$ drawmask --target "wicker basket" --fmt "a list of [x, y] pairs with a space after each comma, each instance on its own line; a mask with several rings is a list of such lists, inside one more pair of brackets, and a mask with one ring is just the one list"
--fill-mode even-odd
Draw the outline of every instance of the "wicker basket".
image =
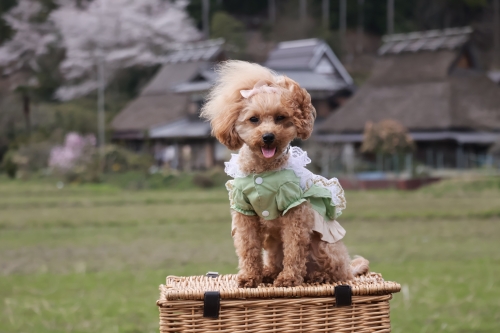
[[280, 332], [390, 332], [389, 303], [393, 293], [400, 291], [400, 285], [394, 282], [384, 281], [379, 273], [369, 273], [346, 283], [328, 284], [305, 284], [299, 287], [287, 288], [276, 288], [271, 285], [264, 285], [251, 289], [237, 288], [236, 275], [220, 275], [183, 277], [169, 276], [165, 285], [160, 286], [160, 298], [157, 302], [160, 312], [160, 332], [253, 332], [257, 333]]

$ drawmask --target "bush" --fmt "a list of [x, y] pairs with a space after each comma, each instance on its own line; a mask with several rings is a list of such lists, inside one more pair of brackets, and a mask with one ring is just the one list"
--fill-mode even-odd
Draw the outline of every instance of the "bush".
[[203, 174], [198, 174], [193, 177], [193, 184], [194, 184], [199, 187], [204, 188], [209, 188], [214, 186], [215, 185], [213, 180], [208, 176]]
[[8, 175], [8, 177], [12, 179], [16, 177], [18, 167], [14, 160], [15, 151], [11, 150], [9, 150], [4, 156], [2, 162], [2, 168], [4, 172]]
[[115, 145], [107, 145], [104, 149], [105, 158], [104, 159], [104, 171], [112, 173], [120, 172], [135, 171], [140, 171], [146, 173], [149, 169], [154, 163], [153, 157], [149, 154], [139, 154], [128, 150], [122, 147]]

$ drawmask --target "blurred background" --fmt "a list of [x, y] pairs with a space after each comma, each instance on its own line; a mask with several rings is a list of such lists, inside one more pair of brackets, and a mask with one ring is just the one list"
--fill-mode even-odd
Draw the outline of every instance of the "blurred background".
[[369, 258], [372, 269], [404, 286], [391, 302], [393, 332], [498, 332], [500, 319], [500, 121], [500, 0], [11, 0], [0, 2], [0, 332], [158, 332], [157, 287], [169, 275], [190, 275], [216, 271], [235, 274], [237, 262], [230, 234], [230, 220], [223, 165], [232, 153], [210, 136], [210, 126], [199, 119], [199, 111], [216, 77], [214, 66], [227, 59], [240, 59], [259, 63], [293, 79], [309, 91], [318, 114], [312, 139], [292, 143], [305, 149], [313, 160], [309, 169], [326, 177], [338, 177], [346, 191], [348, 208], [339, 220], [348, 231], [345, 241], [351, 252]]

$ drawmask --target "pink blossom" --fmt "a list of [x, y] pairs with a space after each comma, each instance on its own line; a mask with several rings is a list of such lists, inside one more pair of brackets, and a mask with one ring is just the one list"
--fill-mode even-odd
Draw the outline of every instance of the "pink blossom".
[[79, 161], [85, 160], [85, 152], [87, 148], [95, 147], [96, 140], [94, 135], [81, 136], [77, 133], [71, 132], [66, 135], [64, 146], [56, 146], [52, 148], [49, 159], [49, 167], [63, 171], [69, 171], [77, 165]]

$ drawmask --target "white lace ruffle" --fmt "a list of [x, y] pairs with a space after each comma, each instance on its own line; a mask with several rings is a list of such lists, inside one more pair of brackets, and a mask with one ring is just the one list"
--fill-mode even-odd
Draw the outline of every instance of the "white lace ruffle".
[[233, 178], [243, 178], [247, 176], [249, 174], [246, 174], [242, 171], [241, 170], [238, 163], [239, 155], [237, 154], [231, 154], [231, 158], [230, 161], [223, 163], [225, 164], [225, 168], [224, 170], [226, 174]]
[[[346, 202], [343, 190], [337, 178], [328, 179], [320, 175], [316, 175], [304, 167], [311, 162], [305, 151], [298, 147], [290, 147], [288, 162], [284, 169], [292, 170], [300, 180], [300, 185], [303, 191], [306, 191], [314, 185], [326, 188], [332, 193], [332, 202], [335, 206], [336, 217], [340, 216], [342, 212], [346, 207]], [[233, 154], [229, 162], [225, 162], [225, 173], [234, 178], [243, 178], [249, 175], [241, 171], [238, 164], [239, 154]]]
[[300, 185], [303, 190], [306, 191], [314, 185], [326, 188], [332, 193], [332, 201], [335, 206], [336, 217], [340, 216], [342, 212], [346, 207], [346, 202], [343, 190], [337, 178], [328, 179], [320, 175], [316, 175], [306, 168], [305, 166], [311, 162], [310, 158], [307, 156], [307, 152], [298, 147], [290, 147], [290, 155], [286, 169], [293, 170], [296, 176], [300, 178]]

